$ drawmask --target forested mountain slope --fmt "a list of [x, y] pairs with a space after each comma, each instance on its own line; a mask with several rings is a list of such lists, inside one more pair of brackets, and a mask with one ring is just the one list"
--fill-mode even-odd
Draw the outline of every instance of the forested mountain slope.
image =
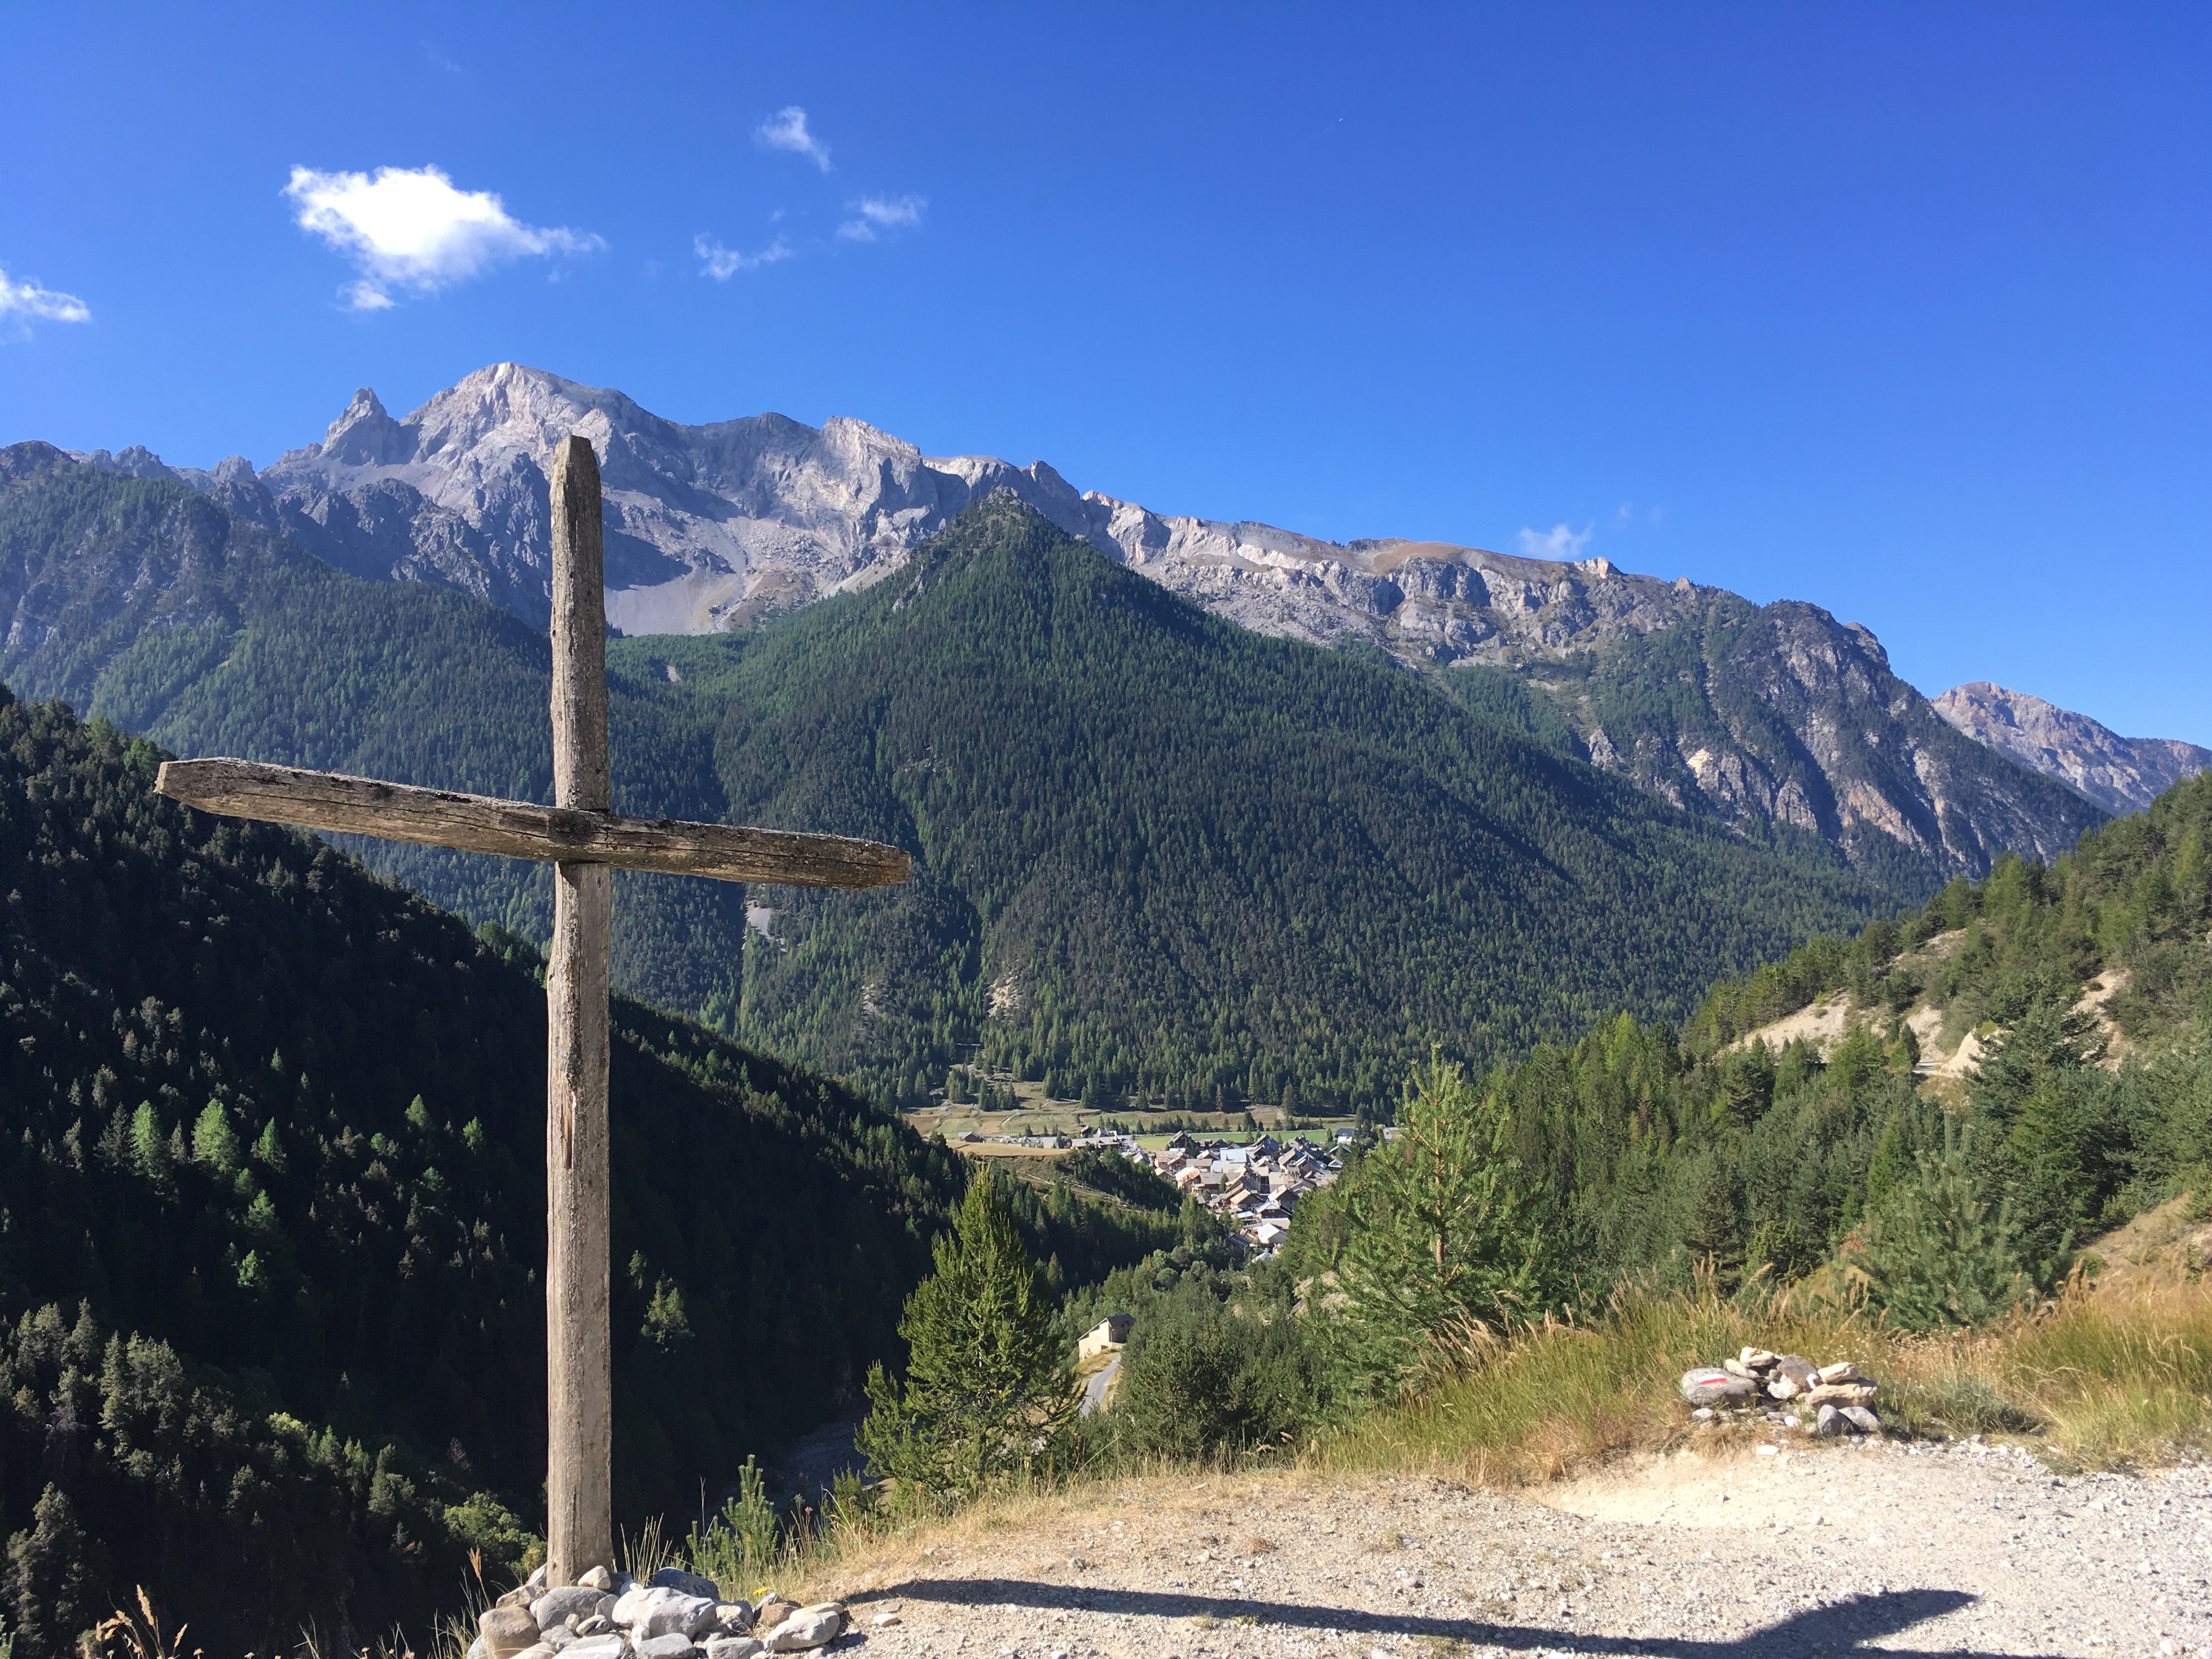
[[[617, 802], [624, 811], [878, 836], [917, 854], [917, 883], [870, 900], [756, 894], [774, 918], [748, 934], [739, 889], [671, 877], [625, 877], [618, 889], [617, 975], [633, 991], [836, 1069], [893, 1098], [913, 1098], [977, 1046], [1073, 1093], [1276, 1101], [1287, 1083], [1316, 1103], [1387, 1103], [1406, 1061], [1431, 1043], [1485, 1060], [1617, 1007], [1678, 1015], [1717, 970], [1743, 967], [1894, 901], [1808, 832], [1755, 819], [1738, 831], [1684, 816], [1523, 734], [1535, 706], [1466, 708], [1393, 663], [1260, 637], [1205, 615], [1002, 497], [961, 519], [898, 580], [739, 635], [615, 641], [610, 651]], [[548, 787], [544, 640], [511, 616], [450, 589], [353, 580], [163, 480], [79, 467], [45, 446], [17, 446], [0, 488], [0, 568], [16, 617], [0, 660], [28, 694], [67, 696], [183, 753], [229, 753], [529, 798]], [[447, 904], [536, 938], [546, 927], [543, 872], [501, 860], [364, 843], [362, 856]]]
[[[166, 478], [137, 478], [78, 465], [47, 445], [0, 449], [0, 676], [26, 697], [59, 697], [185, 754], [233, 755], [514, 798], [550, 796], [549, 648], [544, 636], [492, 605], [427, 584], [370, 582], [349, 577]], [[618, 872], [616, 982], [659, 1006], [693, 1010], [734, 1003], [742, 956], [744, 891], [732, 884]], [[637, 696], [617, 673], [610, 696], [617, 808], [640, 815], [722, 820], [726, 811], [711, 763], [715, 708], [683, 697]], [[542, 865], [368, 841], [352, 842], [367, 861], [450, 908], [537, 939], [550, 932], [550, 877]]]
[[1718, 964], [1761, 958], [1778, 939], [1879, 902], [1811, 836], [1755, 842], [1668, 810], [1626, 785], [1440, 700], [1404, 669], [1255, 636], [1188, 606], [1005, 497], [969, 510], [894, 582], [816, 606], [746, 639], [621, 641], [618, 661], [653, 660], [724, 698], [714, 765], [735, 816], [789, 827], [835, 824], [915, 849], [917, 881], [879, 895], [782, 894], [750, 950], [738, 1029], [750, 1038], [857, 1072], [885, 1065], [902, 1095], [969, 1045], [1069, 1095], [1275, 1100], [1287, 1082], [1307, 1101], [1382, 1104], [1429, 1044], [1487, 1060], [1616, 1006], [1681, 1012]]
[[[544, 1001], [533, 956], [437, 911], [301, 833], [191, 814], [150, 793], [158, 750], [0, 690], [0, 1533], [9, 1536], [6, 1620], [19, 1656], [54, 1653], [141, 1582], [212, 1651], [277, 1651], [311, 1614], [346, 1644], [453, 1597], [470, 1544], [505, 1562], [542, 1522]], [[897, 1310], [963, 1177], [956, 1161], [854, 1094], [621, 999], [612, 1071], [617, 1506], [632, 1525], [648, 1509], [685, 1513], [747, 1455], [811, 1422], [892, 1345]]]
[[[2047, 1287], [2090, 1238], [2184, 1191], [2205, 1192], [2212, 1163], [2212, 775], [2171, 787], [2144, 812], [2106, 825], [2049, 868], [2008, 858], [1983, 883], [1954, 882], [1923, 906], [1715, 985], [1682, 1034], [1619, 1016], [1568, 1044], [1543, 1044], [1488, 1079], [1503, 1137], [1542, 1195], [1553, 1235], [1587, 1290], [1641, 1273], [1682, 1283], [1708, 1261], [1729, 1286], [1763, 1269], [1785, 1281], [1833, 1259], [1868, 1273], [1879, 1301], [1884, 1220], [1900, 1254], [1927, 1242], [1903, 1236], [1905, 1221], [1956, 1220], [1985, 1250], [1983, 1287], [2001, 1299], [2014, 1270], [2028, 1289]], [[1840, 1042], [1794, 1041], [1778, 1053], [1747, 1036], [1826, 994], [1848, 997], [1852, 1017]], [[1980, 1032], [1981, 1060], [1958, 1083], [1922, 1076], [1916, 1027], [1948, 1038]], [[1325, 1265], [1339, 1238], [1322, 1205], [1293, 1231], [1307, 1271]], [[2114, 1056], [2081, 993], [2096, 981], [2120, 988], [2104, 1004], [2126, 1052]]]
[[988, 456], [933, 457], [860, 420], [835, 416], [818, 428], [772, 412], [692, 426], [655, 416], [623, 394], [509, 362], [481, 368], [398, 418], [364, 387], [316, 441], [286, 453], [258, 477], [243, 458], [173, 471], [140, 447], [87, 459], [136, 477], [174, 478], [349, 572], [380, 580], [441, 585], [490, 599], [542, 629], [550, 567], [546, 473], [554, 444], [574, 430], [595, 445], [607, 489], [609, 617], [626, 634], [714, 633], [888, 580], [961, 512], [994, 492], [1010, 492], [1112, 561], [1252, 631], [1322, 646], [1370, 646], [1449, 683], [1464, 672], [1516, 673], [1558, 700], [1579, 757], [1616, 769], [1674, 804], [1734, 822], [1778, 821], [1813, 830], [1879, 879], [1928, 891], [1954, 874], [1983, 875], [1999, 851], [2051, 858], [2101, 813], [1943, 724], [1917, 690], [1894, 678], [1874, 635], [1807, 603], [1759, 606], [1720, 589], [1625, 571], [1603, 556], [1547, 560], [1389, 536], [1338, 543], [1249, 520], [1231, 523], [1161, 512], [1071, 484], [1042, 460], [1020, 467]]

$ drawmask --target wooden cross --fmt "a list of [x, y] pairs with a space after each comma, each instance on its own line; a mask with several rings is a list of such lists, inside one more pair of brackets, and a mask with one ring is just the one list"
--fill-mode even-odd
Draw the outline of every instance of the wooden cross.
[[551, 474], [553, 805], [550, 807], [231, 759], [170, 761], [159, 769], [158, 792], [204, 811], [553, 863], [556, 911], [548, 966], [548, 1583], [569, 1584], [594, 1565], [612, 1567], [608, 1096], [611, 874], [615, 866], [773, 884], [864, 888], [902, 883], [911, 876], [909, 855], [896, 848], [842, 837], [619, 817], [611, 811], [601, 495], [596, 458], [588, 441], [572, 433], [556, 450]]

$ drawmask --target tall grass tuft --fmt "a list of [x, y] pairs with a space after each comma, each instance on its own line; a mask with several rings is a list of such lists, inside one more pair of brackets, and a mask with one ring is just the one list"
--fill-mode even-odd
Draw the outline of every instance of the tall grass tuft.
[[1799, 1353], [1820, 1363], [1850, 1358], [1882, 1385], [1880, 1407], [1891, 1428], [1909, 1432], [2033, 1434], [2055, 1463], [2100, 1468], [2152, 1462], [2212, 1441], [2212, 1297], [2194, 1285], [2154, 1287], [2121, 1296], [2095, 1293], [2078, 1277], [2049, 1305], [1980, 1332], [1913, 1336], [1855, 1308], [1780, 1293], [1723, 1299], [1707, 1285], [1689, 1294], [1626, 1288], [1589, 1324], [1548, 1322], [1506, 1339], [1476, 1331], [1443, 1357], [1431, 1384], [1407, 1402], [1364, 1419], [1315, 1453], [1324, 1468], [1431, 1469], [1496, 1486], [1552, 1480], [1625, 1453], [1666, 1449], [1691, 1441], [1692, 1429], [1675, 1389], [1680, 1373], [1753, 1346]]
[[[165, 1634], [145, 1588], [138, 1585], [136, 1589], [137, 1611], [119, 1608], [98, 1624], [82, 1642], [82, 1649], [88, 1659], [183, 1659], [186, 1626], [180, 1626], [173, 1632]], [[200, 1650], [194, 1648], [191, 1654], [198, 1659]], [[8, 1644], [12, 1653], [12, 1636]]]

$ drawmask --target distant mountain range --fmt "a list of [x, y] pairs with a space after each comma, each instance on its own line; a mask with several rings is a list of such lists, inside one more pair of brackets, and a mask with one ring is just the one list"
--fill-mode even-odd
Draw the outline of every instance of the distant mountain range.
[[[885, 1098], [915, 1102], [977, 1048], [1071, 1095], [1281, 1100], [1382, 1105], [1430, 1042], [1482, 1064], [1620, 1007], [1679, 1017], [1717, 967], [1738, 970], [1893, 904], [1896, 894], [1798, 828], [1686, 816], [1488, 708], [1468, 708], [1386, 659], [1272, 640], [1204, 614], [1004, 496], [969, 507], [895, 580], [734, 633], [617, 639], [609, 650], [615, 802], [626, 812], [866, 835], [913, 852], [916, 880], [879, 895], [825, 896], [643, 875], [618, 877], [615, 969], [623, 988], [788, 1054], [810, 1056]], [[241, 755], [530, 799], [550, 787], [547, 638], [514, 614], [449, 586], [356, 579], [169, 478], [120, 477], [28, 443], [0, 453], [0, 678], [27, 697], [58, 697], [180, 752]], [[511, 860], [371, 842], [355, 845], [370, 866], [469, 915], [542, 939], [549, 923], [545, 871]], [[1492, 690], [1540, 698], [1508, 677]]]
[[599, 450], [609, 502], [609, 617], [627, 635], [721, 632], [880, 582], [973, 501], [1006, 490], [1119, 564], [1259, 634], [1381, 651], [1544, 741], [1689, 811], [1740, 825], [1773, 822], [1813, 833], [1900, 894], [1987, 866], [2004, 849], [2052, 859], [2111, 807], [2058, 762], [1967, 741], [1917, 690], [1894, 676], [1875, 635], [1810, 604], [1755, 605], [1720, 589], [1624, 573], [1601, 556], [1571, 562], [1527, 559], [1442, 543], [1384, 538], [1336, 544], [1262, 524], [1170, 516], [1069, 483], [1042, 460], [1022, 468], [989, 457], [934, 458], [860, 421], [836, 417], [818, 429], [772, 413], [691, 427], [656, 417], [624, 396], [510, 363], [476, 372], [399, 420], [363, 388], [322, 437], [257, 473], [240, 456], [207, 470], [167, 467], [142, 448], [77, 457], [103, 470], [180, 479], [226, 508], [357, 576], [458, 587], [544, 627], [548, 566], [545, 465], [557, 438], [580, 430]]
[[2123, 738], [2086, 715], [2066, 710], [2038, 697], [1982, 681], [1954, 687], [1934, 700], [1936, 712], [1963, 732], [2038, 771], [2061, 781], [2109, 811], [2122, 815], [2142, 810], [2173, 783], [2212, 767], [2212, 750], [2176, 739]]

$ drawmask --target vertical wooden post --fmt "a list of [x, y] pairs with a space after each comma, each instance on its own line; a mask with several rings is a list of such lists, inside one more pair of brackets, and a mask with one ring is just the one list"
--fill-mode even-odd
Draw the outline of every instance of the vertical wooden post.
[[[548, 1347], [548, 1583], [569, 1585], [592, 1565], [612, 1565], [608, 1093], [611, 869], [606, 862], [555, 865], [555, 920], [549, 970], [547, 1344]], [[556, 450], [551, 481], [554, 805], [605, 811], [611, 808], [600, 485], [595, 455], [587, 440], [572, 434]]]

